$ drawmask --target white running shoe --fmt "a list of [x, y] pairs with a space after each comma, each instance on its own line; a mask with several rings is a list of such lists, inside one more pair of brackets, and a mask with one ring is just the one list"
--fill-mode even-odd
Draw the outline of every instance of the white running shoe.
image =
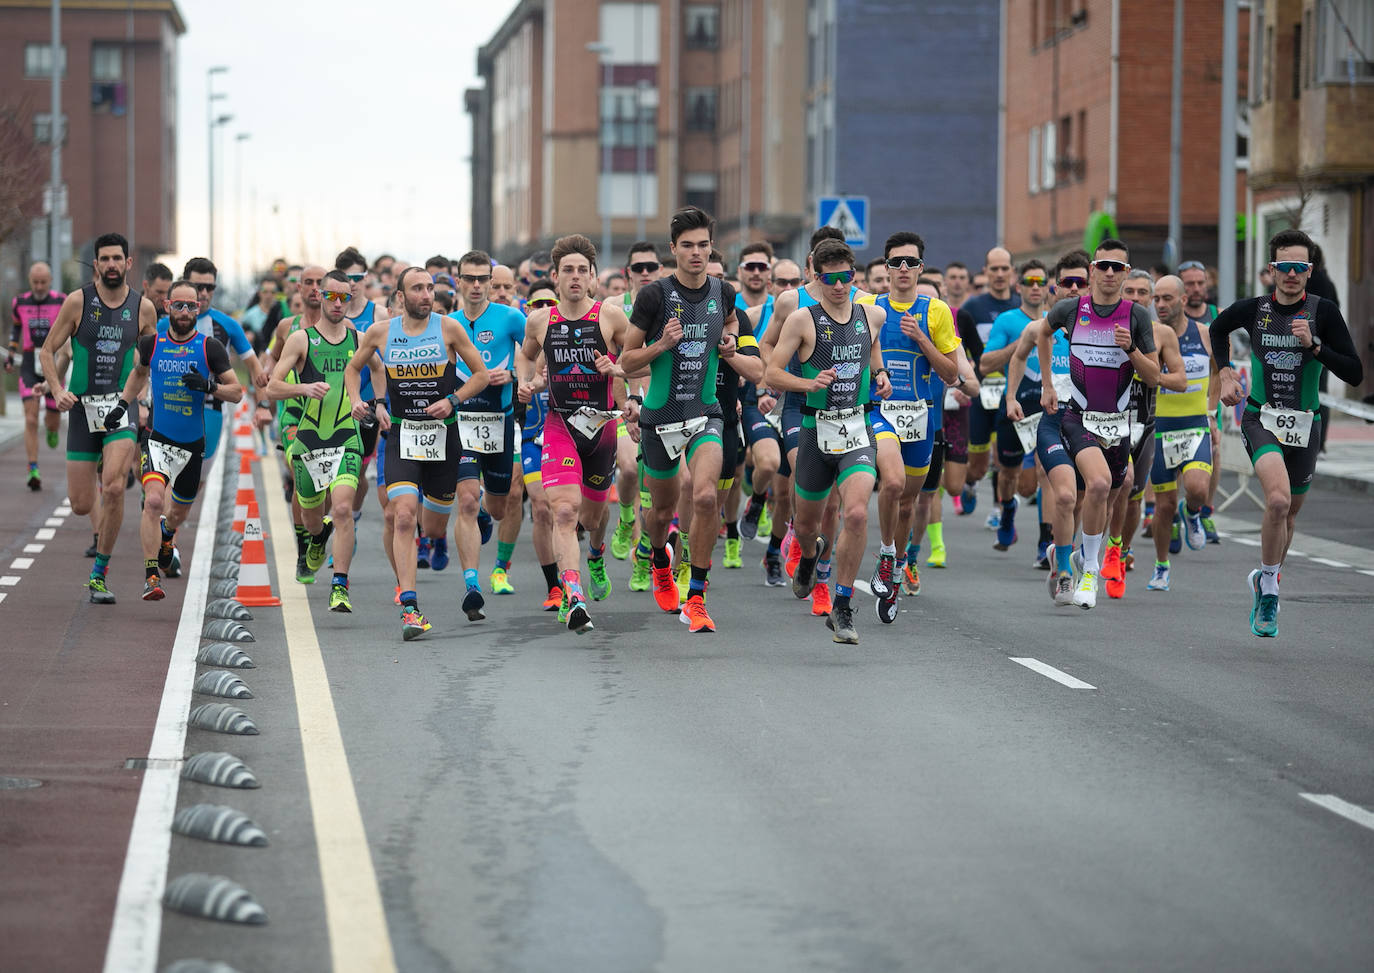
[[1073, 604], [1085, 610], [1093, 608], [1096, 604], [1098, 584], [1098, 577], [1097, 572], [1085, 571], [1080, 579], [1073, 597]]

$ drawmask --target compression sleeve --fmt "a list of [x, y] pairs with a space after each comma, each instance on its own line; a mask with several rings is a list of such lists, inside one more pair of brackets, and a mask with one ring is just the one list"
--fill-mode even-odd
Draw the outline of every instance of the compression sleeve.
[[647, 334], [651, 333], [658, 321], [662, 307], [662, 290], [654, 282], [641, 289], [636, 296], [630, 322], [635, 327]]
[[141, 335], [138, 340], [137, 348], [138, 352], [139, 360], [143, 367], [148, 367], [155, 348], [157, 337], [156, 335]]
[[746, 311], [736, 308], [735, 314], [738, 324], [737, 348], [739, 353], [757, 357], [759, 353], [758, 344]]
[[212, 375], [217, 377], [232, 368], [229, 355], [223, 344], [211, 337], [206, 339], [205, 346], [206, 359]]
[[976, 323], [970, 314], [961, 307], [957, 316], [957, 326], [958, 332], [965, 346], [967, 354], [976, 371], [984, 349], [982, 341], [977, 331]]
[[1135, 304], [1132, 308], [1131, 330], [1133, 343], [1138, 350], [1147, 353], [1157, 351], [1154, 339], [1152, 318], [1150, 313], [1143, 305]]
[[1229, 367], [1231, 363], [1231, 351], [1230, 336], [1233, 331], [1247, 327], [1254, 318], [1254, 301], [1243, 301], [1234, 303], [1223, 310], [1213, 319], [1208, 328], [1213, 360], [1217, 368]]
[[1313, 335], [1321, 342], [1321, 349], [1317, 361], [1328, 369], [1333, 375], [1352, 386], [1360, 386], [1363, 382], [1363, 366], [1339, 307], [1333, 302], [1323, 298], [1318, 305]]

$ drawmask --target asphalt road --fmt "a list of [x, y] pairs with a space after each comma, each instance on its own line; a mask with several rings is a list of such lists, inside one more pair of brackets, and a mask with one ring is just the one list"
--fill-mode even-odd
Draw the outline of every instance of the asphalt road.
[[[858, 592], [860, 645], [840, 647], [787, 589], [765, 589], [754, 543], [742, 571], [715, 570], [709, 602], [719, 632], [697, 636], [626, 587], [629, 566], [614, 562], [611, 600], [593, 606], [596, 631], [573, 637], [538, 609], [543, 583], [524, 534], [512, 574], [517, 596], [488, 599], [488, 621], [469, 624], [457, 609], [462, 573], [421, 572], [420, 601], [436, 627], [425, 639], [403, 644], [370, 500], [352, 575], [354, 615], [328, 614], [326, 576], [306, 591], [348, 766], [343, 789], [306, 792], [317, 707], [296, 660], [303, 629], [259, 609], [248, 709], [263, 735], [237, 739], [192, 730], [186, 749], [232, 749], [260, 773], [262, 790], [236, 793], [184, 784], [179, 802], [224, 801], [250, 813], [272, 836], [270, 849], [234, 849], [174, 838], [170, 871], [213, 870], [243, 883], [269, 911], [267, 927], [233, 927], [166, 914], [161, 962], [201, 955], [245, 969], [330, 969], [331, 945], [367, 907], [337, 899], [326, 914], [336, 843], [316, 844], [316, 830], [358, 807], [376, 877], [349, 873], [343, 885], [376, 888], [396, 969], [409, 971], [984, 970], [1367, 970], [1374, 950], [1374, 832], [1299, 795], [1328, 795], [1374, 809], [1374, 673], [1369, 626], [1374, 577], [1297, 558], [1285, 568], [1279, 640], [1251, 637], [1245, 579], [1258, 551], [1233, 541], [1175, 558], [1171, 593], [1145, 592], [1143, 571], [1132, 573], [1126, 598], [1088, 612], [1052, 606], [1027, 540], [999, 554], [977, 515], [946, 520], [950, 568], [923, 571], [925, 591], [884, 627]], [[1344, 496], [1313, 501], [1313, 526], [1339, 541], [1341, 523], [1368, 522], [1369, 501]], [[1028, 657], [1095, 688], [1071, 688], [1011, 659]]]

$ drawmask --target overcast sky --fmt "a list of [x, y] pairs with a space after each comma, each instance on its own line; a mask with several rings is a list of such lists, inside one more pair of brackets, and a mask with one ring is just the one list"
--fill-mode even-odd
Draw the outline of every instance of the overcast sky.
[[[476, 52], [515, 6], [516, 0], [443, 4], [411, 0], [382, 3], [353, 0], [218, 0], [177, 0], [188, 30], [179, 43], [178, 260], [205, 253], [208, 237], [206, 68], [227, 65], [228, 73], [215, 76], [215, 89], [228, 95], [215, 103], [218, 113], [233, 113], [234, 120], [219, 130], [216, 163], [216, 259], [226, 274], [252, 252], [257, 267], [277, 255], [324, 262], [345, 245], [356, 244], [369, 259], [383, 250], [417, 261], [439, 251], [452, 256], [469, 247], [470, 119], [463, 109], [462, 91], [476, 83]], [[239, 157], [242, 161], [243, 239], [237, 241]], [[251, 133], [247, 142], [234, 143], [239, 132]]]

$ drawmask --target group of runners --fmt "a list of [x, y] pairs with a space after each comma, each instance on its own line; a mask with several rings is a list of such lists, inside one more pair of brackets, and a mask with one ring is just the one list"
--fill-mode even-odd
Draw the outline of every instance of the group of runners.
[[[1234, 408], [1265, 499], [1260, 566], [1249, 575], [1251, 631], [1277, 635], [1279, 572], [1317, 462], [1320, 371], [1357, 386], [1363, 369], [1337, 305], [1307, 293], [1313, 243], [1302, 231], [1281, 231], [1268, 244], [1274, 291], [1215, 311], [1198, 264], [1158, 278], [1132, 269], [1127, 244], [1115, 239], [1062, 255], [1053, 267], [990, 249], [978, 293], [965, 266], [926, 267], [926, 242], [913, 231], [892, 234], [880, 259], [861, 267], [837, 229], [818, 228], [802, 263], [777, 258], [766, 241], [743, 246], [733, 279], [714, 244], [711, 216], [690, 206], [671, 216], [666, 253], [651, 241], [632, 244], [622, 268], [607, 268], [588, 237], [570, 234], [511, 269], [479, 250], [414, 266], [345, 249], [330, 264], [286, 268], [299, 313], [276, 313], [274, 289], [259, 307], [261, 361], [240, 322], [212, 307], [218, 272], [209, 259], [191, 259], [178, 280], [157, 264], [132, 288], [127, 241], [113, 233], [96, 240], [94, 280], [67, 296], [53, 291], [48, 268], [36, 264], [14, 310], [14, 344], [29, 425], [30, 488], [38, 489], [38, 399], [46, 397], [49, 446], [67, 412], [67, 481], [73, 512], [95, 518], [91, 601], [113, 603], [106, 572], [120, 530], [127, 475], [140, 457], [145, 600], [163, 598], [162, 579], [181, 570], [175, 540], [220, 440], [223, 403], [253, 397], [255, 425], [272, 430], [282, 453], [297, 542], [296, 582], [307, 584], [329, 563], [331, 611], [351, 612], [350, 571], [371, 470], [405, 640], [432, 629], [417, 596], [417, 572], [448, 569], [450, 531], [463, 577], [461, 610], [471, 622], [486, 618], [487, 596], [515, 595], [509, 575], [528, 501], [533, 550], [544, 575], [541, 606], [574, 633], [593, 629], [592, 606], [612, 594], [605, 556], [631, 561], [629, 585], [696, 632], [716, 631], [707, 603], [712, 567], [743, 568], [741, 540], [763, 540], [762, 584], [790, 588], [842, 643], [856, 643], [855, 586], [870, 591], [879, 621], [895, 621], [900, 598], [921, 594], [921, 546], [931, 567], [948, 563], [941, 527], [945, 493], [957, 515], [974, 513], [979, 482], [992, 468], [994, 548], [1005, 552], [1018, 542], [1017, 510], [1033, 501], [1040, 520], [1034, 565], [1045, 570], [1053, 604], [1093, 609], [1103, 580], [1111, 597], [1122, 597], [1142, 525], [1156, 548], [1147, 589], [1169, 590], [1172, 554], [1217, 540], [1211, 520], [1221, 409]], [[875, 504], [879, 543], [868, 568], [870, 505]], [[480, 552], [494, 536], [495, 558], [483, 584]]]

